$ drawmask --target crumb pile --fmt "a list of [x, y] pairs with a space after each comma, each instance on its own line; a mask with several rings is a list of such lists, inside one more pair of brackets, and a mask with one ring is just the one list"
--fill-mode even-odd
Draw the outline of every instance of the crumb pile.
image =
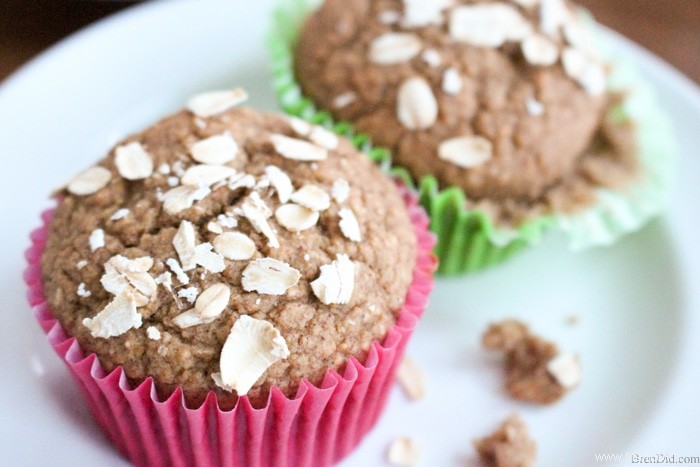
[[535, 441], [530, 437], [527, 426], [516, 413], [507, 418], [494, 433], [487, 437], [475, 441], [474, 445], [483, 463], [490, 467], [530, 467], [534, 465], [536, 460], [537, 448]]
[[573, 355], [560, 353], [556, 345], [532, 334], [526, 324], [514, 320], [510, 320], [491, 325], [483, 335], [483, 347], [489, 350], [500, 351], [505, 354], [506, 386], [509, 395], [515, 399], [540, 404], [552, 404], [558, 401], [568, 392], [580, 384], [581, 370], [578, 358]]

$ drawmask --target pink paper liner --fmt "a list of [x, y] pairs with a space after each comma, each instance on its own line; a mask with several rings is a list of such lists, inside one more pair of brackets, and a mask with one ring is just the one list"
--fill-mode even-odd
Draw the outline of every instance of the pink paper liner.
[[159, 400], [151, 377], [133, 389], [120, 367], [107, 374], [95, 354], [85, 355], [76, 339], [67, 335], [47, 305], [42, 286], [40, 263], [54, 209], [42, 213], [43, 226], [30, 234], [32, 244], [25, 254], [28, 264], [23, 276], [28, 288], [27, 297], [37, 320], [46, 334], [49, 342], [68, 368], [94, 417], [110, 439], [123, 454], [136, 465], [209, 466], [325, 466], [338, 462], [352, 451], [376, 423], [384, 408], [406, 345], [427, 305], [428, 297], [434, 285], [433, 275], [437, 262], [432, 252], [436, 240], [428, 230], [429, 218], [419, 206], [415, 195], [400, 186], [401, 194], [408, 207], [418, 241], [418, 255], [412, 283], [396, 323], [389, 331], [383, 343], [373, 342], [364, 364], [351, 357], [342, 374], [330, 369], [319, 386], [303, 381], [295, 397], [289, 400], [277, 387], [272, 389], [266, 405], [263, 409], [253, 408], [247, 397], [240, 398], [233, 410], [224, 411], [219, 408], [215, 394], [211, 392], [201, 407], [193, 409], [186, 406], [181, 388], [165, 400]]

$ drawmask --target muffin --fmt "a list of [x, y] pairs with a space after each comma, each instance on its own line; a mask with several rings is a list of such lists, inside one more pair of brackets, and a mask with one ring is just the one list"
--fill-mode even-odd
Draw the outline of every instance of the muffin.
[[[78, 380], [98, 421], [133, 462], [152, 464], [187, 462], [304, 465], [314, 456], [324, 465], [338, 460], [353, 448], [378, 418], [405, 343], [425, 305], [434, 266], [426, 219], [410, 195], [385, 176], [349, 142], [324, 129], [299, 120], [239, 107], [247, 95], [239, 89], [194, 96], [187, 108], [120, 142], [105, 158], [70, 181], [58, 194], [59, 201], [43, 230], [35, 234], [28, 275], [38, 316]], [[187, 414], [185, 427], [168, 434], [173, 413]], [[267, 437], [278, 439], [271, 451]], [[338, 423], [351, 428], [339, 434]]]
[[[295, 23], [283, 8], [277, 14], [276, 34], [271, 42], [276, 63], [276, 82], [282, 103], [289, 112], [319, 120], [349, 121], [354, 131], [368, 135], [374, 144], [389, 149], [396, 166], [406, 170], [421, 190], [423, 204], [431, 215], [432, 225], [440, 240], [437, 249], [443, 273], [470, 272], [500, 261], [537, 239], [553, 225], [567, 233], [574, 248], [611, 243], [622, 234], [639, 228], [662, 208], [669, 183], [667, 169], [672, 158], [667, 123], [635, 75], [606, 64], [591, 23], [573, 4], [560, 0], [525, 1], [465, 0], [426, 2], [410, 0], [359, 0], [350, 7], [340, 0], [327, 0], [314, 12], [309, 5], [306, 18]], [[309, 98], [295, 101], [294, 91]], [[317, 107], [328, 113], [314, 114]]]

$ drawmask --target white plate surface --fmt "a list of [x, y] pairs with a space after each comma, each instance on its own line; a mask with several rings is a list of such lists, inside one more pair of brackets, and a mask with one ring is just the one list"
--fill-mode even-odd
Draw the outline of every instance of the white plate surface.
[[[377, 427], [343, 466], [381, 466], [387, 444], [397, 436], [412, 436], [423, 445], [423, 466], [470, 465], [475, 458], [469, 440], [486, 433], [512, 411], [521, 411], [540, 445], [540, 466], [594, 466], [596, 453], [700, 455], [700, 250], [698, 243], [700, 204], [700, 158], [696, 152], [700, 125], [700, 94], [696, 86], [659, 60], [619, 36], [610, 35], [620, 52], [635, 62], [659, 89], [661, 102], [674, 118], [682, 154], [680, 180], [668, 215], [615, 247], [571, 256], [560, 239], [552, 238], [506, 265], [473, 278], [439, 280], [428, 311], [408, 350], [427, 372], [430, 392], [425, 400], [411, 404], [395, 389], [387, 411]], [[263, 41], [273, 1], [172, 1], [151, 3], [125, 11], [66, 40], [21, 70], [0, 87], [0, 187], [3, 203], [1, 296], [4, 301], [0, 340], [0, 451], [5, 465], [122, 465], [126, 464], [97, 430], [62, 364], [49, 348], [25, 301], [21, 274], [25, 264], [21, 255], [51, 189], [97, 159], [120, 138], [180, 106], [190, 94], [203, 90], [241, 84], [252, 93], [252, 105], [262, 109], [274, 109]], [[536, 331], [557, 341], [564, 349], [580, 353], [585, 370], [583, 386], [553, 408], [532, 408], [510, 401], [502, 392], [502, 376], [495, 360], [478, 349], [479, 335], [489, 321], [514, 316], [530, 321]], [[573, 313], [582, 317], [579, 326], [567, 326], [564, 319]]]

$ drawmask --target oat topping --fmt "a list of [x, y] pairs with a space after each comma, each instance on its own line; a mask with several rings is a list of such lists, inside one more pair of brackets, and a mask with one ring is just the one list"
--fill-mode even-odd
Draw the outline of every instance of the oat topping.
[[401, 86], [398, 93], [397, 114], [399, 119], [403, 126], [410, 130], [420, 130], [429, 128], [434, 125], [437, 120], [439, 110], [437, 101], [430, 86], [425, 79], [418, 77], [407, 79]]
[[90, 291], [87, 288], [85, 284], [81, 282], [78, 287], [76, 293], [79, 297], [86, 298], [90, 297], [92, 295]]
[[173, 245], [180, 259], [180, 263], [184, 271], [190, 271], [196, 267], [195, 255], [196, 241], [195, 231], [193, 225], [188, 221], [182, 221], [176, 234], [173, 239]]
[[425, 396], [426, 392], [425, 374], [423, 372], [418, 366], [414, 360], [409, 357], [404, 357], [397, 370], [397, 380], [407, 397], [413, 401], [421, 399]]
[[189, 99], [186, 108], [198, 117], [205, 118], [211, 117], [243, 103], [248, 100], [248, 95], [246, 91], [240, 88], [231, 90], [217, 91], [209, 92], [197, 95]]
[[164, 163], [158, 167], [157, 172], [162, 175], [169, 175], [171, 172], [171, 168], [169, 164], [168, 163]]
[[185, 185], [171, 189], [163, 195], [163, 207], [166, 212], [170, 214], [176, 214], [192, 207], [195, 202], [203, 199], [211, 193], [211, 189], [206, 186], [193, 186]]
[[215, 136], [196, 142], [191, 148], [191, 155], [194, 160], [203, 164], [214, 165], [222, 165], [235, 159], [239, 151], [239, 147], [237, 143], [229, 133], [225, 133]]
[[201, 294], [197, 300], [194, 308], [200, 316], [207, 319], [217, 317], [227, 308], [231, 294], [230, 288], [225, 284], [220, 283], [212, 285]]
[[353, 92], [346, 92], [335, 97], [333, 101], [333, 106], [338, 109], [344, 108], [354, 103], [357, 99], [357, 95]]
[[268, 245], [272, 248], [279, 248], [280, 245], [276, 235], [269, 223], [268, 219], [273, 215], [269, 208], [259, 196], [257, 192], [252, 192], [242, 205], [242, 215], [249, 221], [256, 231], [263, 234], [268, 240]]
[[387, 461], [392, 465], [410, 467], [419, 465], [420, 457], [420, 449], [417, 443], [412, 438], [402, 437], [394, 440], [391, 444], [387, 453]]
[[166, 271], [154, 279], [156, 283], [156, 284], [161, 285], [168, 291], [172, 291], [172, 275], [171, 273]]
[[115, 221], [117, 221], [123, 219], [129, 215], [129, 209], [118, 209], [110, 218], [110, 220]]
[[443, 11], [454, 4], [453, 0], [403, 0], [404, 8], [404, 15], [400, 25], [407, 28], [421, 27], [433, 24], [440, 25], [444, 23]]
[[314, 293], [319, 299], [323, 303], [327, 305], [332, 304], [346, 304], [350, 302], [354, 288], [355, 272], [356, 267], [346, 254], [339, 254], [336, 259], [330, 264], [321, 266], [320, 276], [310, 284]]
[[190, 303], [194, 303], [197, 298], [199, 294], [199, 289], [196, 287], [187, 287], [189, 288], [180, 289], [177, 294], [177, 296], [186, 300]]
[[338, 148], [339, 142], [338, 136], [334, 133], [322, 127], [318, 126], [314, 126], [311, 130], [309, 135], [309, 139], [315, 144], [329, 150], [334, 150]]
[[271, 187], [271, 183], [267, 176], [263, 175], [257, 181], [253, 187], [253, 190], [260, 192]]
[[463, 136], [449, 139], [441, 143], [438, 149], [438, 154], [441, 159], [448, 161], [462, 168], [473, 168], [482, 165], [491, 159], [493, 155], [493, 148], [492, 144], [488, 139], [478, 136]]
[[242, 188], [253, 188], [256, 183], [255, 177], [251, 175], [247, 174], [236, 174], [231, 177], [227, 187], [232, 191]]
[[200, 315], [194, 308], [192, 308], [178, 315], [173, 318], [173, 323], [177, 326], [182, 329], [187, 329], [193, 327], [212, 323], [217, 318], [205, 318]]
[[449, 31], [452, 38], [458, 41], [477, 46], [498, 48], [508, 41], [519, 41], [527, 37], [532, 32], [532, 26], [518, 11], [515, 7], [500, 3], [490, 3], [488, 4], [464, 5], [456, 7], [451, 11]]
[[296, 204], [286, 204], [279, 207], [275, 213], [275, 218], [279, 224], [288, 230], [298, 232], [309, 229], [315, 226], [319, 219], [319, 214], [318, 212]]
[[150, 177], [153, 173], [154, 168], [152, 158], [145, 149], [139, 142], [133, 142], [123, 146], [117, 147], [115, 151], [115, 163], [120, 174], [124, 178], [128, 180], [142, 180]]
[[270, 258], [263, 258], [252, 261], [243, 272], [242, 284], [244, 289], [249, 292], [255, 292], [267, 295], [284, 295], [286, 291], [297, 284], [301, 276], [298, 270], [283, 262]]
[[570, 14], [564, 0], [541, 0], [540, 13], [540, 27], [544, 33], [552, 37], [556, 36], [560, 27], [570, 19]]
[[336, 134], [324, 128], [317, 125], [312, 125], [305, 121], [295, 117], [289, 117], [289, 124], [297, 135], [304, 137], [308, 137], [314, 144], [328, 150], [334, 150], [338, 148], [339, 140]]
[[183, 184], [194, 186], [210, 186], [227, 179], [236, 174], [235, 170], [229, 167], [217, 165], [208, 165], [203, 164], [190, 167], [185, 173], [181, 180]]
[[572, 47], [593, 58], [597, 58], [599, 54], [595, 40], [588, 29], [582, 26], [578, 20], [571, 21], [568, 21], [563, 27], [564, 38]]
[[189, 284], [190, 280], [188, 276], [184, 271], [176, 259], [172, 258], [166, 259], [166, 264], [172, 271], [175, 275], [178, 280], [181, 284], [185, 285]]
[[330, 207], [330, 196], [320, 187], [313, 185], [305, 185], [300, 189], [293, 193], [290, 200], [296, 203], [311, 210], [318, 211], [324, 211]]
[[209, 221], [207, 224], [207, 230], [210, 232], [217, 234], [221, 234], [224, 232], [221, 224], [215, 221]]
[[215, 273], [219, 273], [225, 271], [225, 266], [224, 257], [220, 254], [213, 252], [213, 245], [209, 243], [203, 243], [196, 246], [194, 259], [197, 265], [201, 266], [210, 272]]
[[185, 173], [184, 164], [182, 160], [178, 160], [173, 163], [171, 168], [173, 173], [178, 177], [182, 177]]
[[513, 0], [514, 2], [524, 8], [533, 8], [539, 5], [540, 1], [541, 0]]
[[589, 95], [594, 96], [600, 95], [604, 93], [606, 88], [606, 79], [605, 72], [602, 66], [586, 57], [583, 53], [576, 49], [570, 47], [565, 49], [562, 55], [562, 61], [566, 74], [580, 84], [586, 91]]
[[213, 240], [214, 250], [222, 255], [227, 259], [236, 261], [249, 260], [255, 255], [256, 249], [255, 243], [246, 235], [240, 232], [227, 232], [219, 235]]
[[137, 308], [133, 293], [127, 292], [120, 294], [93, 318], [84, 318], [83, 325], [87, 327], [94, 338], [108, 338], [122, 335], [131, 329], [137, 329], [141, 327], [142, 323], [142, 316], [137, 312]]
[[79, 196], [84, 196], [94, 194], [106, 186], [110, 180], [112, 176], [111, 172], [107, 169], [102, 167], [97, 166], [88, 169], [78, 175], [68, 184], [67, 188], [70, 193]]
[[76, 263], [76, 267], [78, 270], [82, 270], [84, 268], [88, 265], [88, 261], [84, 260], [81, 260]]
[[522, 51], [525, 58], [530, 64], [535, 65], [547, 66], [555, 64], [558, 60], [559, 56], [559, 51], [557, 46], [555, 43], [543, 36], [535, 34], [530, 36], [523, 41], [521, 45]]
[[331, 191], [331, 195], [336, 202], [340, 204], [344, 203], [348, 199], [350, 190], [349, 183], [344, 179], [337, 179], [333, 184]]
[[401, 19], [401, 13], [395, 10], [384, 10], [379, 15], [379, 21], [384, 24], [389, 25], [397, 24]]
[[547, 365], [547, 370], [556, 380], [560, 385], [566, 389], [572, 389], [580, 385], [582, 372], [579, 358], [575, 355], [569, 354], [560, 354], [551, 360]]
[[424, 62], [433, 68], [439, 67], [442, 63], [442, 58], [440, 54], [436, 49], [430, 48], [431, 49], [426, 49], [423, 53], [421, 57]]
[[370, 45], [369, 54], [370, 61], [382, 65], [392, 65], [407, 62], [419, 54], [423, 46], [422, 40], [417, 35], [410, 33], [402, 33], [388, 32], [376, 38]]
[[154, 326], [150, 326], [146, 329], [147, 337], [151, 340], [157, 341], [161, 340], [161, 333], [158, 328]]
[[220, 374], [212, 375], [217, 384], [224, 389], [230, 391], [235, 390], [239, 396], [246, 395], [255, 383], [272, 364], [289, 357], [290, 353], [284, 338], [276, 328], [269, 322], [255, 319], [243, 314], [235, 323], [223, 347], [220, 358]]
[[276, 152], [288, 159], [302, 161], [318, 161], [325, 160], [328, 156], [328, 150], [324, 148], [300, 139], [293, 138], [279, 134], [273, 134], [270, 138]]
[[153, 267], [153, 259], [149, 257], [143, 257], [132, 260], [121, 255], [115, 255], [104, 266], [105, 272], [101, 278], [101, 283], [105, 290], [116, 296], [129, 292], [135, 304], [140, 307], [145, 306], [156, 293], [157, 285], [154, 279], [148, 272]]
[[105, 235], [103, 229], [95, 229], [91, 234], [89, 238], [89, 242], [91, 251], [95, 251], [105, 246]]
[[463, 86], [463, 81], [457, 69], [453, 68], [448, 68], [444, 73], [443, 78], [443, 82], [442, 87], [444, 92], [451, 95], [455, 95], [459, 94], [462, 90]]
[[276, 166], [267, 166], [265, 169], [265, 173], [269, 179], [272, 186], [276, 191], [278, 197], [281, 203], [284, 203], [288, 202], [294, 190], [291, 180], [287, 174]]
[[217, 216], [217, 222], [221, 227], [226, 228], [235, 228], [238, 226], [238, 222], [236, 218], [230, 216], [226, 216], [222, 214], [222, 215]]
[[360, 226], [354, 213], [350, 208], [342, 208], [339, 212], [340, 219], [339, 224], [340, 229], [344, 236], [350, 240], [356, 242], [361, 242], [362, 238]]
[[304, 137], [308, 136], [311, 131], [312, 125], [308, 122], [302, 119], [292, 116], [287, 117], [287, 118], [290, 125], [293, 131], [298, 135]]

